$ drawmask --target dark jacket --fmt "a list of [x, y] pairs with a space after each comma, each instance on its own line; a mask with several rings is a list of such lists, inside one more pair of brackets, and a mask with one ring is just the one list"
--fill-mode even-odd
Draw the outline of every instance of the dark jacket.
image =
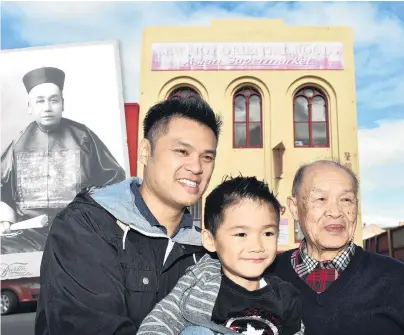
[[63, 335], [67, 334], [84, 335], [135, 334], [143, 318], [151, 311], [155, 304], [169, 293], [188, 267], [194, 264], [201, 256], [202, 251], [199, 227], [181, 228], [172, 240], [175, 244], [163, 267], [157, 265], [153, 256], [156, 251], [154, 246], [157, 239], [169, 239], [160, 229], [150, 225], [135, 206], [134, 196], [129, 185], [134, 181], [141, 182], [135, 178], [131, 178], [118, 184], [95, 190], [82, 192], [56, 217], [47, 240], [41, 264], [41, 288], [37, 311], [35, 331], [35, 335]]
[[303, 312], [303, 322], [305, 326], [305, 335], [404, 335], [404, 263], [390, 257], [369, 252], [356, 245], [355, 253], [348, 266], [331, 286], [321, 294], [316, 293], [297, 275], [291, 264], [291, 255], [297, 249], [286, 251], [278, 256], [268, 271], [294, 285], [301, 293]]

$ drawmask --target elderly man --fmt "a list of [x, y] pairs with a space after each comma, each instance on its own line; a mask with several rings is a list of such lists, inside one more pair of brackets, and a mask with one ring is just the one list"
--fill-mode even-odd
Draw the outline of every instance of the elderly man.
[[[96, 134], [84, 125], [62, 117], [64, 106], [63, 91], [65, 79], [65, 74], [62, 70], [52, 67], [43, 67], [32, 70], [25, 75], [22, 80], [28, 94], [28, 110], [34, 119], [5, 150], [1, 157], [1, 233], [10, 233], [9, 228], [13, 223], [41, 217], [50, 223], [53, 219], [76, 195], [81, 189], [90, 185], [103, 186], [116, 183], [125, 179], [125, 172]], [[10, 234], [2, 238], [2, 253], [11, 253], [33, 251], [42, 251], [49, 227], [26, 230], [19, 236], [14, 236]]]
[[353, 172], [338, 163], [330, 161], [319, 161], [303, 166], [297, 172], [293, 182], [292, 197], [288, 199], [288, 205], [294, 219], [299, 221], [304, 237], [300, 247], [280, 254], [270, 270], [274, 274], [291, 283], [300, 290], [303, 303], [303, 321], [306, 327], [305, 335], [325, 334], [330, 335], [353, 334], [357, 335], [404, 334], [404, 264], [395, 259], [372, 253], [364, 250], [353, 242], [357, 222], [358, 200], [358, 181]]

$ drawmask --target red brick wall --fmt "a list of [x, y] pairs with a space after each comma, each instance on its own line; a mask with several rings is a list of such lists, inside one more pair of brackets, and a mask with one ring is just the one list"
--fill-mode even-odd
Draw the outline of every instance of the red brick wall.
[[131, 176], [136, 176], [137, 172], [137, 151], [138, 143], [139, 121], [139, 105], [136, 103], [124, 103], [125, 110], [126, 126], [127, 136], [127, 140], [129, 157], [130, 169]]

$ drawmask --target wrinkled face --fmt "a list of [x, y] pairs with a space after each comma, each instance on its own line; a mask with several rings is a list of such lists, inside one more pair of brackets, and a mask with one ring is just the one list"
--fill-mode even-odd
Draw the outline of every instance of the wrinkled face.
[[61, 92], [58, 86], [52, 83], [44, 83], [36, 86], [30, 91], [29, 96], [29, 106], [30, 114], [33, 114], [36, 121], [40, 127], [47, 128], [51, 128], [58, 125], [62, 116], [63, 108], [63, 100]]
[[299, 220], [301, 228], [309, 244], [320, 250], [342, 250], [353, 238], [356, 226], [358, 203], [351, 176], [345, 171], [340, 168], [330, 165], [324, 164], [310, 167], [304, 174], [303, 181], [296, 198], [289, 199], [289, 206], [295, 220]]
[[203, 194], [208, 186], [214, 169], [217, 143], [216, 137], [211, 129], [195, 121], [179, 117], [175, 117], [170, 121], [167, 133], [158, 135], [155, 141], [152, 153], [150, 144], [147, 140], [143, 140], [140, 149], [140, 159], [145, 166], [144, 177], [144, 182], [147, 186], [147, 189], [157, 198], [166, 205], [180, 209], [195, 204]]
[[259, 280], [265, 270], [273, 261], [276, 255], [279, 224], [279, 219], [272, 205], [263, 202], [259, 202], [248, 199], [244, 199], [225, 210], [223, 222], [218, 228], [214, 237], [208, 231], [204, 230], [202, 235], [204, 247], [211, 252], [217, 252], [219, 258], [222, 264], [223, 272], [232, 280], [239, 285], [247, 288], [245, 283], [255, 280]]

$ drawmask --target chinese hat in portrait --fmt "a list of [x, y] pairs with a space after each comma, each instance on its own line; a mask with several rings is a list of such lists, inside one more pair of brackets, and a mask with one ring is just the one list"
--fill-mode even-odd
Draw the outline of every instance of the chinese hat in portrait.
[[57, 68], [51, 67], [43, 67], [32, 70], [24, 75], [23, 82], [28, 93], [30, 92], [32, 88], [40, 84], [47, 83], [52, 83], [58, 86], [62, 92], [65, 79], [65, 73], [61, 70]]

